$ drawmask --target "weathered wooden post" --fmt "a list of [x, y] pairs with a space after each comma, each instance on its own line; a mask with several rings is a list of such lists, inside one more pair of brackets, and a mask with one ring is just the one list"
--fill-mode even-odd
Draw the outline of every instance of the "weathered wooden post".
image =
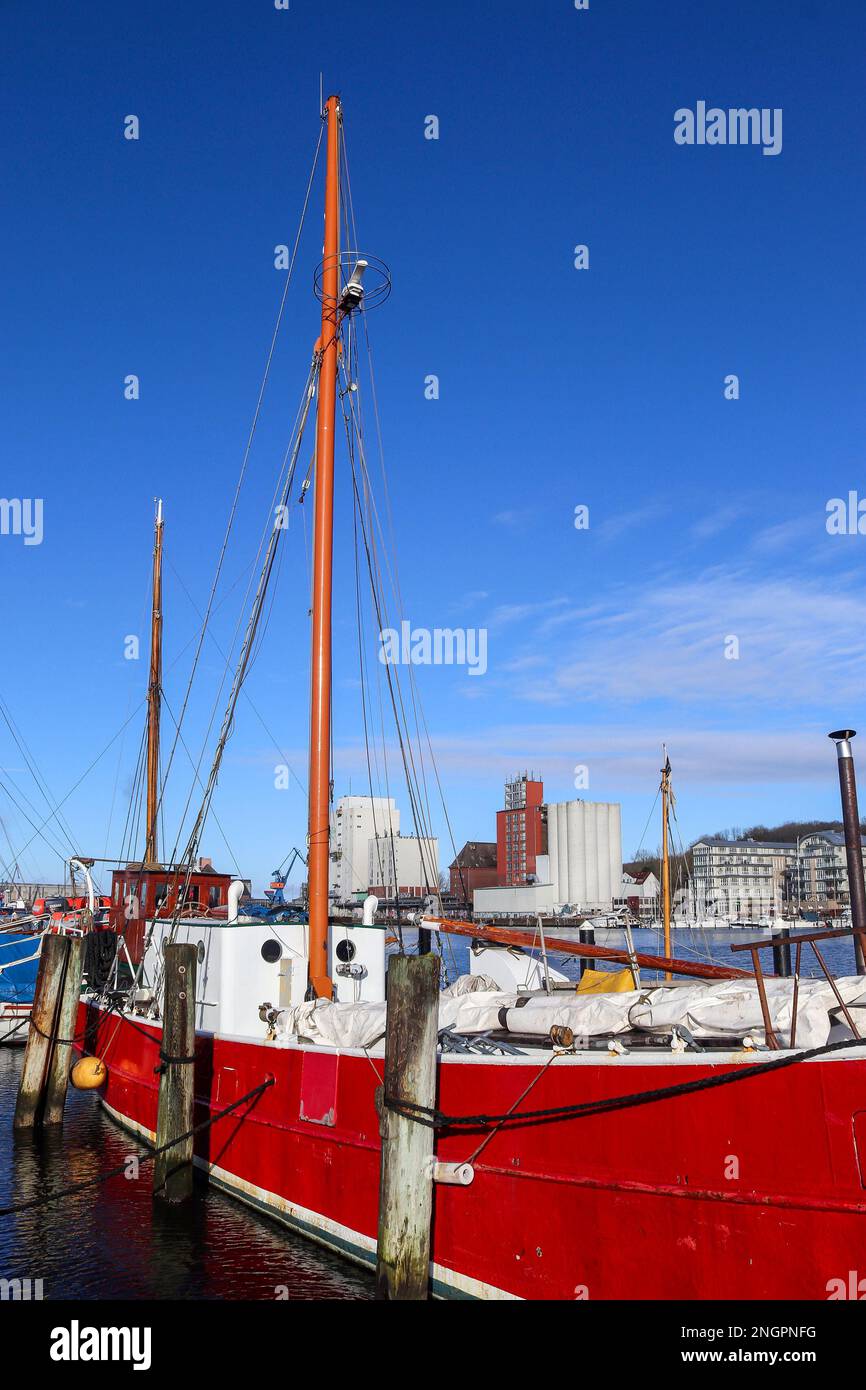
[[65, 969], [56, 1012], [54, 1033], [55, 1039], [48, 1067], [43, 1124], [62, 1123], [70, 1072], [75, 1059], [71, 1043], [74, 1036], [80, 998], [85, 947], [85, 938], [80, 936], [67, 938], [68, 944]]
[[32, 1128], [42, 1123], [49, 1069], [54, 1049], [53, 1039], [57, 1034], [57, 1017], [68, 957], [70, 938], [61, 935], [47, 934], [41, 938], [40, 960], [27, 1040], [13, 1123], [15, 1129]]
[[[381, 1116], [382, 1141], [376, 1295], [380, 1300], [425, 1300], [428, 1295], [431, 1221], [433, 1197], [434, 1129], [383, 1105]], [[428, 954], [420, 956], [393, 956], [390, 962], [387, 979], [387, 1010], [384, 1095], [390, 1099], [431, 1108], [435, 1105], [440, 961], [437, 955]]]
[[[192, 1129], [194, 1122], [194, 1068], [192, 1060], [195, 1042], [195, 1005], [197, 950], [193, 944], [170, 944], [165, 946], [163, 1029], [161, 1055], [162, 1069], [159, 1088], [156, 1144], [158, 1148]], [[182, 1201], [193, 1193], [193, 1138], [189, 1137], [156, 1157], [154, 1172], [154, 1194], [172, 1202]]]

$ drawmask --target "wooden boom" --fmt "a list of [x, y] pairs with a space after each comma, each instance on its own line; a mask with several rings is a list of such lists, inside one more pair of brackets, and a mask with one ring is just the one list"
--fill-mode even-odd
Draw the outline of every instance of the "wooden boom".
[[[506, 945], [533, 947], [539, 944], [539, 933], [445, 918], [429, 917], [425, 921], [437, 924], [441, 931]], [[636, 952], [634, 958], [639, 966], [696, 978], [722, 980], [753, 977], [751, 973], [741, 969]], [[547, 949], [566, 955], [595, 959], [605, 959], [628, 966], [631, 962], [628, 950], [591, 945], [558, 937], [553, 941], [547, 940]]]

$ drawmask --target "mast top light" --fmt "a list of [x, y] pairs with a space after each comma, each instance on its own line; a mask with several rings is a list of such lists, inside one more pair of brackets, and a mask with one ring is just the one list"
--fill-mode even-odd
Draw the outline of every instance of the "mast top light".
[[369, 264], [364, 258], [359, 258], [356, 262], [341, 296], [339, 307], [343, 312], [348, 313], [360, 306], [364, 296], [363, 276]]
[[346, 250], [335, 255], [328, 256], [316, 267], [313, 278], [315, 295], [322, 302], [324, 298], [323, 283], [325, 272], [333, 267], [335, 260], [341, 275], [348, 276], [338, 302], [339, 309], [347, 314], [362, 303], [365, 310], [378, 306], [389, 296], [391, 289], [390, 271], [384, 261], [369, 253], [360, 253], [355, 250]]

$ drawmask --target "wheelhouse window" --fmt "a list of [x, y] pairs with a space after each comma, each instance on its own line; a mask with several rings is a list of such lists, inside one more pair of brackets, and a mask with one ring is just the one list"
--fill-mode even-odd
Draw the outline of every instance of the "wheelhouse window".
[[208, 908], [213, 909], [220, 905], [221, 901], [221, 891], [219, 885], [211, 885], [208, 890]]

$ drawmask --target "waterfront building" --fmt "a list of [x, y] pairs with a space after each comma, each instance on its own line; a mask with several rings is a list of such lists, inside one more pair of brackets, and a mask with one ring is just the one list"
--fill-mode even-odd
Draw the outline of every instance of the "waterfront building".
[[[826, 830], [803, 836], [797, 843], [795, 856], [789, 870], [791, 894], [805, 910], [828, 911], [840, 910], [850, 905], [850, 897], [844, 834], [839, 831]], [[866, 838], [861, 838], [861, 844], [866, 846]]]
[[460, 902], [464, 902], [471, 906], [475, 889], [494, 886], [498, 883], [497, 856], [497, 846], [496, 842], [470, 841], [465, 844], [449, 867], [451, 897]]
[[400, 896], [419, 897], [438, 890], [438, 839], [402, 835], [400, 831], [400, 812], [393, 798], [348, 795], [339, 798], [332, 816], [329, 879], [329, 897], [335, 902], [345, 904], [356, 902], [371, 892], [385, 898], [393, 898], [396, 885]]
[[805, 835], [793, 842], [701, 840], [693, 846], [693, 870], [694, 902], [698, 913], [763, 915], [788, 905], [807, 910], [832, 912], [843, 910], [850, 903], [844, 835], [840, 831], [822, 830]]
[[621, 888], [618, 895], [613, 898], [612, 905], [614, 909], [624, 907], [644, 925], [650, 925], [659, 915], [660, 884], [655, 874], [649, 868], [632, 872], [623, 871]]
[[788, 897], [788, 874], [796, 853], [796, 843], [763, 841], [748, 839], [734, 841], [700, 840], [693, 847], [693, 868], [694, 902], [698, 914], [757, 915], [779, 908]]
[[567, 907], [574, 911], [609, 911], [615, 897], [621, 896], [623, 888], [620, 806], [616, 803], [597, 803], [576, 800], [549, 804], [539, 808], [541, 822], [546, 831], [547, 853], [535, 853], [535, 874], [494, 887], [478, 888], [474, 895], [474, 911], [487, 915], [516, 915], [557, 912]]
[[348, 795], [339, 799], [332, 813], [329, 877], [329, 897], [338, 902], [349, 902], [358, 895], [366, 895], [370, 883], [369, 868], [369, 845], [375, 836], [400, 835], [400, 813], [393, 798]]
[[438, 838], [383, 834], [371, 838], [368, 847], [368, 890], [380, 898], [423, 898], [431, 893], [437, 893], [439, 889], [438, 851]]
[[537, 871], [536, 858], [545, 851], [545, 830], [543, 812], [543, 782], [533, 773], [523, 772], [505, 782], [505, 808], [497, 812], [497, 880], [500, 885], [511, 886], [531, 882]]

